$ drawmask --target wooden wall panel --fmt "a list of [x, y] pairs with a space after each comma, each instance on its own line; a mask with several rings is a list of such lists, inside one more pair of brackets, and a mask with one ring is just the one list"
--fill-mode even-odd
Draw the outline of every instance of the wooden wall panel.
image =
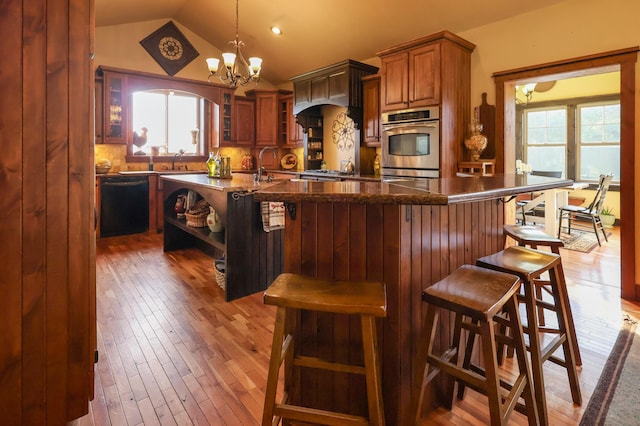
[[3, 326], [0, 335], [0, 424], [63, 424], [86, 413], [93, 386], [93, 351], [95, 347], [95, 244], [93, 221], [93, 191], [94, 179], [91, 117], [92, 69], [89, 52], [92, 38], [93, 1], [69, 0], [50, 2], [43, 0], [9, 0], [2, 3], [0, 46], [7, 64], [0, 77], [0, 126], [2, 130], [0, 168], [3, 219], [0, 223], [0, 255], [5, 266], [0, 283], [0, 318]]
[[22, 382], [22, 307], [22, 235], [20, 231], [23, 207], [21, 203], [23, 165], [22, 160], [24, 148], [22, 144], [22, 114], [24, 106], [17, 100], [21, 99], [22, 61], [21, 39], [22, 29], [22, 0], [8, 0], [3, 2], [0, 17], [0, 49], [3, 53], [3, 61], [14, 66], [3, 66], [0, 82], [0, 127], [1, 131], [0, 144], [0, 186], [2, 193], [0, 204], [2, 215], [0, 222], [0, 255], [3, 267], [0, 276], [0, 307], [2, 326], [0, 333], [0, 418], [18, 423], [22, 423], [21, 397], [23, 389]]

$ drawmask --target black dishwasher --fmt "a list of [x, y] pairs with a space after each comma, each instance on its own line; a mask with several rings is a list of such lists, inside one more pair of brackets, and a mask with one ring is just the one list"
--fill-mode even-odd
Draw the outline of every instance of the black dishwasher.
[[101, 178], [100, 182], [100, 237], [106, 237], [147, 232], [149, 226], [149, 185], [147, 176], [111, 176]]

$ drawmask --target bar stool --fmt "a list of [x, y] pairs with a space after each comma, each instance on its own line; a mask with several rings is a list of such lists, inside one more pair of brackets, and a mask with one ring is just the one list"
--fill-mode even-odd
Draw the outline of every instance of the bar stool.
[[[544, 252], [525, 247], [513, 246], [494, 254], [478, 259], [476, 265], [497, 271], [515, 274], [521, 278], [525, 296], [519, 297], [525, 303], [527, 323], [523, 329], [529, 338], [529, 349], [531, 356], [531, 363], [535, 397], [541, 425], [548, 425], [548, 420], [543, 372], [543, 363], [548, 360], [565, 368], [567, 372], [573, 401], [576, 405], [581, 405], [582, 400], [576, 368], [576, 363], [573, 349], [574, 343], [570, 334], [565, 303], [567, 299], [566, 290], [560, 283], [560, 258], [558, 254]], [[534, 281], [548, 270], [551, 290], [553, 296], [558, 326], [558, 330], [542, 329], [538, 326], [537, 310], [538, 304], [547, 308], [546, 302], [539, 301], [535, 296]], [[543, 349], [540, 337], [541, 330], [547, 333], [553, 332], [554, 336]], [[554, 356], [556, 349], [563, 347], [564, 359]]]
[[[505, 235], [511, 238], [520, 246], [526, 246], [536, 249], [540, 246], [550, 248], [551, 252], [560, 255], [559, 248], [564, 246], [563, 240], [550, 236], [541, 229], [535, 226], [515, 225], [507, 224], [503, 226]], [[561, 260], [558, 267], [559, 280], [558, 285], [564, 287], [562, 293], [566, 298], [561, 306], [565, 306], [565, 315], [567, 319], [568, 327], [568, 332], [572, 337], [572, 341], [574, 345], [574, 354], [577, 366], [582, 366], [581, 353], [579, 347], [570, 303], [566, 287], [566, 283]], [[551, 295], [550, 284], [549, 280], [535, 279], [536, 298], [541, 301], [544, 289]], [[539, 305], [538, 312], [538, 323], [541, 327], [545, 325], [544, 312], [544, 307]], [[558, 307], [554, 305], [546, 309], [554, 310]]]
[[[446, 377], [445, 404], [451, 410], [455, 380], [458, 384], [458, 399], [462, 399], [465, 385], [488, 396], [491, 425], [506, 425], [521, 395], [525, 402], [524, 410], [530, 425], [538, 425], [538, 419], [532, 388], [532, 379], [519, 316], [516, 294], [520, 287], [520, 280], [516, 275], [502, 273], [470, 265], [464, 265], [445, 278], [422, 291], [422, 300], [428, 304], [419, 358], [427, 355], [416, 409], [416, 425], [420, 420], [426, 385], [441, 371]], [[499, 339], [514, 347], [520, 373], [512, 384], [508, 384], [499, 377], [495, 342]], [[443, 327], [438, 324], [441, 309], [456, 313], [451, 345], [439, 354], [434, 353], [435, 332]], [[470, 362], [476, 335], [481, 337], [481, 353], [484, 360], [484, 368]], [[511, 330], [510, 337], [495, 334], [495, 323], [506, 322]], [[462, 329], [468, 330], [463, 363], [459, 362]], [[506, 318], [500, 315], [503, 311], [507, 313]]]
[[[262, 425], [276, 425], [283, 419], [320, 424], [342, 425], [359, 424], [384, 425], [384, 412], [382, 396], [380, 358], [379, 358], [375, 318], [387, 316], [386, 289], [384, 283], [367, 281], [336, 281], [319, 279], [297, 274], [283, 273], [278, 276], [264, 293], [264, 303], [277, 306], [276, 317], [265, 397]], [[298, 310], [304, 310], [356, 315], [360, 316], [361, 320], [364, 366], [338, 363], [307, 356], [297, 356], [294, 346], [295, 340], [294, 332]], [[366, 381], [368, 412], [368, 420], [364, 417], [293, 405], [289, 399], [294, 367], [312, 368], [365, 375]], [[276, 404], [276, 394], [280, 367], [284, 360], [284, 394], [281, 402]]]

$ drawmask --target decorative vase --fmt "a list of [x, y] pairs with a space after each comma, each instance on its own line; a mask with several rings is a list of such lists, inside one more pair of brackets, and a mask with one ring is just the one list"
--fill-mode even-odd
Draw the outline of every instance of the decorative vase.
[[224, 227], [221, 221], [219, 216], [213, 207], [209, 206], [210, 212], [206, 219], [207, 225], [209, 227], [210, 231], [215, 233], [220, 232], [224, 229]]
[[470, 126], [471, 136], [464, 141], [465, 147], [469, 150], [472, 161], [478, 161], [482, 152], [486, 149], [487, 143], [487, 138], [483, 135], [481, 133], [483, 126], [480, 122], [474, 119]]

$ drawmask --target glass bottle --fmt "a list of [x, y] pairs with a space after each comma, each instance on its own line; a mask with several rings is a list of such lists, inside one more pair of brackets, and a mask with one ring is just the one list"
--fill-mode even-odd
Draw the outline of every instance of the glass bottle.
[[206, 163], [208, 171], [208, 177], [213, 178], [211, 177], [215, 177], [217, 169], [217, 165], [213, 151], [209, 152], [209, 157]]

